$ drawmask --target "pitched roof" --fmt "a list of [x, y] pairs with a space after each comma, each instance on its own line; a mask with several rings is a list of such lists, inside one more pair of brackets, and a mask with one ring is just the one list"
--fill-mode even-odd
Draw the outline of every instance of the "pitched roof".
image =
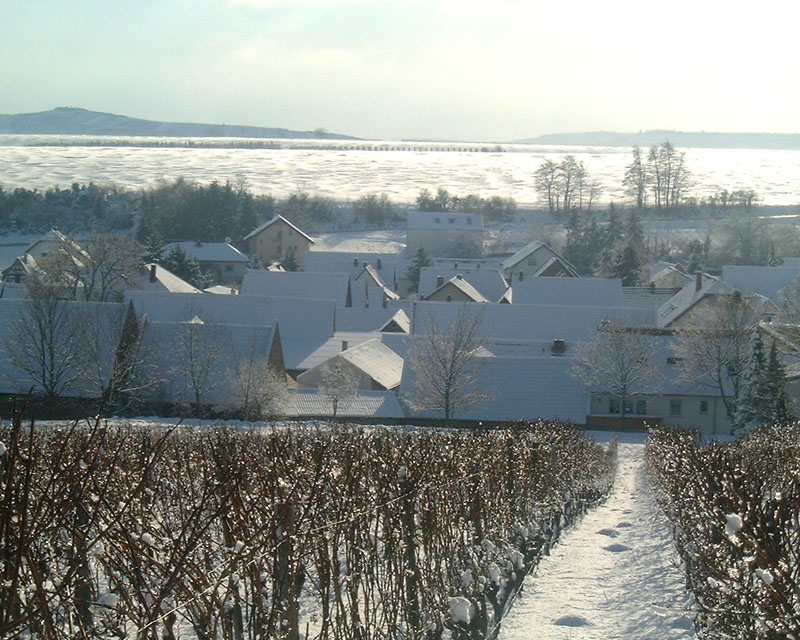
[[245, 295], [223, 296], [208, 294], [193, 295], [161, 292], [126, 291], [126, 299], [133, 300], [138, 315], [146, 314], [153, 320], [174, 321], [187, 321], [197, 315], [206, 323], [269, 326], [279, 323], [286, 369], [295, 370], [298, 364], [333, 335], [335, 302], [328, 300], [295, 299]]
[[436, 212], [409, 211], [407, 215], [407, 229], [466, 231], [466, 230], [477, 231], [483, 231], [483, 214], [474, 213]]
[[468, 282], [459, 274], [459, 275], [454, 276], [440, 286], [426, 297], [429, 298], [439, 292], [451, 287], [454, 287], [471, 300], [475, 302], [489, 302], [477, 289]]
[[329, 361], [339, 359], [345, 361], [384, 388], [389, 389], [396, 388], [400, 384], [404, 362], [402, 358], [381, 342], [380, 338], [373, 337], [337, 353], [308, 370], [298, 376], [298, 383], [304, 379], [312, 379], [318, 375], [320, 367], [325, 367]]
[[321, 344], [293, 368], [296, 370], [309, 370], [319, 366], [326, 361], [341, 353], [346, 349], [374, 339], [379, 335], [374, 331], [357, 332], [355, 331], [337, 331], [334, 335]]
[[245, 272], [241, 287], [241, 293], [247, 295], [268, 296], [290, 298], [303, 298], [323, 300], [333, 300], [343, 306], [347, 306], [348, 294], [350, 290], [350, 279], [348, 274], [340, 273], [316, 273], [307, 271], [297, 272], [275, 272], [251, 269]]
[[729, 287], [717, 278], [705, 274], [701, 276], [701, 286], [697, 288], [697, 282], [693, 280], [658, 308], [657, 316], [658, 326], [663, 328], [669, 326], [706, 296], [729, 292]]
[[485, 299], [495, 302], [500, 300], [507, 292], [508, 286], [500, 270], [489, 268], [464, 268], [452, 267], [452, 261], [447, 267], [435, 266], [424, 267], [420, 270], [419, 293], [421, 297], [426, 297], [438, 289], [437, 280], [441, 276], [445, 282], [458, 275], [462, 275], [464, 280], [473, 286]]
[[265, 222], [244, 237], [245, 241], [258, 234], [270, 226], [280, 221], [288, 225], [298, 233], [307, 239], [310, 243], [314, 243], [313, 239], [284, 217], [280, 215], [276, 215], [271, 219]]
[[783, 301], [781, 290], [785, 288], [800, 276], [800, 267], [780, 266], [755, 266], [723, 265], [722, 270], [722, 279], [730, 286], [741, 290], [743, 294], [757, 293], [767, 297], [777, 305], [782, 305]]
[[[390, 391], [367, 391], [361, 390], [351, 397], [340, 399], [337, 409], [337, 417], [348, 418], [404, 418], [404, 413], [395, 393]], [[298, 389], [289, 393], [289, 400], [286, 412], [287, 417], [307, 418], [312, 417], [326, 417], [331, 416], [333, 412], [330, 399], [315, 389]]]
[[183, 280], [160, 265], [154, 263], [150, 263], [143, 266], [129, 284], [127, 288], [131, 290], [154, 291], [161, 291], [175, 293], [190, 293], [195, 294], [200, 293], [200, 290]]
[[244, 254], [233, 246], [226, 242], [201, 242], [182, 241], [167, 243], [162, 249], [162, 253], [166, 256], [171, 251], [176, 248], [181, 249], [187, 257], [193, 258], [199, 262], [231, 262], [244, 264], [249, 263], [249, 258]]
[[578, 278], [579, 276], [577, 271], [570, 263], [560, 256], [554, 255], [545, 260], [531, 275], [535, 277], [549, 276]]
[[383, 331], [394, 320], [397, 324], [399, 329], [406, 332], [410, 332], [410, 320], [403, 310], [378, 307], [363, 308], [354, 306], [350, 308], [340, 308], [336, 310], [335, 324], [337, 332], [343, 331], [348, 332], [374, 332]]
[[454, 321], [457, 314], [466, 307], [480, 315], [480, 327], [478, 333], [480, 337], [528, 340], [548, 342], [558, 338], [568, 341], [582, 340], [592, 335], [604, 320], [613, 320], [626, 326], [655, 327], [655, 320], [652, 313], [647, 310], [618, 307], [580, 307], [564, 305], [488, 304], [476, 306], [465, 303], [419, 301], [409, 304], [407, 310], [412, 320], [412, 333], [416, 335], [425, 332], [425, 318], [431, 313], [441, 326], [449, 326]]
[[621, 279], [585, 278], [563, 278], [529, 277], [522, 280], [513, 280], [512, 284], [514, 304], [551, 304], [577, 306], [588, 306], [623, 307], [624, 303]]

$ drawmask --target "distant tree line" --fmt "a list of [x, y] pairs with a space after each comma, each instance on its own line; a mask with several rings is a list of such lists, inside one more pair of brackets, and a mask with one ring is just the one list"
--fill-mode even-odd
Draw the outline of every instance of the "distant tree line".
[[91, 182], [87, 185], [75, 183], [65, 190], [55, 186], [45, 191], [16, 188], [8, 192], [0, 185], [0, 231], [31, 233], [45, 232], [54, 227], [66, 232], [90, 229], [107, 230], [126, 230], [133, 227], [137, 208], [135, 193], [119, 190], [114, 186], [100, 185]]
[[516, 203], [513, 198], [496, 196], [485, 198], [472, 194], [462, 196], [451, 194], [444, 188], [439, 188], [435, 194], [431, 193], [428, 189], [423, 189], [416, 198], [416, 205], [419, 210], [429, 212], [454, 212], [479, 213], [483, 215], [485, 221], [489, 224], [512, 221], [516, 213]]

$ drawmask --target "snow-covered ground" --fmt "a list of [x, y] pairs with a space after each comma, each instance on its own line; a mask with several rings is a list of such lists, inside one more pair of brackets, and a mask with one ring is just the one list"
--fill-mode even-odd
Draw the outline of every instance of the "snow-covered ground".
[[683, 575], [673, 546], [669, 524], [659, 509], [649, 489], [644, 468], [643, 437], [628, 438], [619, 448], [619, 468], [612, 493], [604, 504], [589, 513], [572, 529], [563, 533], [558, 544], [526, 580], [523, 588], [501, 626], [499, 640], [559, 639], [582, 640], [666, 640], [694, 638], [692, 601], [685, 591]]
[[367, 231], [344, 231], [315, 235], [311, 251], [349, 252], [354, 253], [401, 253], [405, 248], [406, 228], [399, 229], [386, 229]]

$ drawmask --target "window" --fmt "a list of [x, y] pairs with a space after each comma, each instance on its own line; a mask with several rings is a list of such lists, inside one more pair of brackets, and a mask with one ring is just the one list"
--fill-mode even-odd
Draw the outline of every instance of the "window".
[[683, 358], [677, 357], [668, 357], [667, 360], [667, 364], [671, 365], [675, 365], [678, 364], [683, 361]]
[[225, 272], [232, 272], [233, 270], [233, 266], [231, 265], [225, 265]]
[[643, 399], [639, 399], [636, 403], [636, 409], [635, 413], [638, 415], [647, 415], [647, 401]]
[[448, 220], [449, 225], [450, 224], [454, 224], [455, 223], [455, 219], [452, 217], [451, 216]]
[[446, 298], [447, 303], [452, 301], [452, 297], [449, 293]]
[[[609, 401], [609, 414], [621, 414], [621, 403], [619, 399], [612, 397]], [[626, 399], [625, 404], [625, 411], [626, 415], [633, 414], [633, 401], [630, 399]]]
[[472, 225], [473, 221], [472, 223], [472, 218], [470, 217], [467, 218], [467, 223], [468, 225]]
[[682, 403], [681, 399], [671, 399], [670, 402], [669, 416], [681, 416], [682, 412]]
[[709, 410], [708, 401], [706, 400], [701, 400], [700, 403], [699, 412], [702, 414], [707, 414]]
[[439, 218], [438, 216], [434, 218], [434, 222], [437, 224], [439, 224], [441, 221], [440, 216]]

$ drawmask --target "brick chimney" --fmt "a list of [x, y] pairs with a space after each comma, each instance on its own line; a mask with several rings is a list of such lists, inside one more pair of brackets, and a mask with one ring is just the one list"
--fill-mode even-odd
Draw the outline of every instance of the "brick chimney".
[[157, 265], [155, 264], [151, 264], [150, 267], [149, 281], [152, 283], [156, 282], [156, 273]]
[[696, 275], [695, 291], [699, 291], [702, 289], [703, 283], [702, 272], [697, 270]]

